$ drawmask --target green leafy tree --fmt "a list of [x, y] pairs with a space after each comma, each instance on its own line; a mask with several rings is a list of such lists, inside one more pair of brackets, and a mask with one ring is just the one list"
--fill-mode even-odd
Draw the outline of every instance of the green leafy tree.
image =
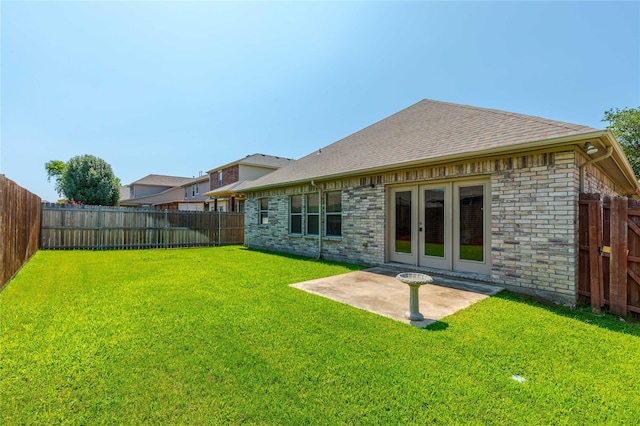
[[611, 130], [619, 141], [628, 160], [631, 165], [636, 177], [640, 176], [640, 107], [637, 108], [611, 109], [605, 112], [603, 120], [610, 124], [606, 127]]
[[55, 180], [55, 189], [58, 194], [62, 196], [62, 191], [60, 186], [62, 177], [66, 168], [66, 163], [62, 161], [58, 160], [52, 160], [44, 164], [47, 175], [47, 181], [50, 182], [53, 177]]
[[113, 173], [111, 166], [100, 158], [90, 155], [72, 157], [67, 163], [56, 160], [49, 161], [45, 165], [49, 181], [53, 176], [56, 180], [56, 191], [67, 199], [85, 204], [114, 206], [118, 204], [120, 181]]

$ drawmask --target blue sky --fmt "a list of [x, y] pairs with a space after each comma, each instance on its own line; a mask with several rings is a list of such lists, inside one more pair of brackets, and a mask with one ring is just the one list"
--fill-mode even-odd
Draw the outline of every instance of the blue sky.
[[53, 159], [66, 161], [76, 155], [93, 154], [106, 160], [125, 185], [151, 173], [190, 177], [257, 152], [297, 159], [426, 98], [521, 113], [602, 128], [603, 112], [611, 108], [640, 107], [640, 2], [154, 2], [37, 2], [0, 1], [1, 27], [0, 172], [50, 202], [58, 198], [44, 171], [44, 163]]

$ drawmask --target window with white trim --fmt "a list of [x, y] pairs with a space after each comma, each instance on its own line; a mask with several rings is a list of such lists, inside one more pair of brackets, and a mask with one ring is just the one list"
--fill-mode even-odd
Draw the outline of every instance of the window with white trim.
[[319, 193], [311, 193], [306, 196], [306, 235], [319, 235], [319, 219], [320, 215], [319, 208]]
[[342, 237], [342, 214], [341, 191], [336, 191], [334, 192], [327, 192], [325, 195], [325, 236], [333, 236]]
[[262, 225], [266, 225], [269, 223], [268, 216], [268, 198], [260, 198], [259, 201], [259, 224]]
[[290, 196], [290, 206], [289, 211], [290, 215], [289, 222], [289, 234], [302, 234], [302, 195], [296, 195], [294, 196]]

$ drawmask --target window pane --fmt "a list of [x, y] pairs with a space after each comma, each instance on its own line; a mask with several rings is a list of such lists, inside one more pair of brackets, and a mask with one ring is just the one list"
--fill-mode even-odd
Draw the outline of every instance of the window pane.
[[341, 229], [341, 222], [342, 216], [338, 214], [332, 214], [326, 216], [326, 236], [342, 236]]
[[424, 195], [424, 219], [425, 241], [424, 254], [429, 256], [444, 257], [444, 241], [445, 231], [444, 227], [445, 215], [445, 196], [444, 188], [437, 188], [439, 189], [425, 190]]
[[411, 223], [412, 225], [411, 208], [411, 191], [403, 191], [401, 192], [396, 192], [395, 203], [396, 208], [395, 239], [395, 250], [399, 253], [412, 253]]
[[318, 235], [319, 233], [319, 215], [308, 215], [307, 218], [307, 234], [312, 235]]
[[290, 233], [295, 234], [301, 234], [302, 232], [302, 216], [300, 215], [292, 215], [290, 219]]
[[483, 186], [478, 186], [460, 187], [459, 192], [459, 202], [460, 216], [459, 220], [460, 232], [460, 251], [459, 255], [460, 259], [464, 260], [483, 261], [484, 235], [483, 200]]
[[307, 213], [318, 213], [319, 211], [319, 197], [317, 193], [313, 194], [311, 194], [307, 195]]
[[303, 196], [300, 195], [296, 196], [291, 196], [290, 199], [290, 212], [293, 213], [301, 213], [302, 211], [302, 197]]
[[[263, 225], [269, 224], [268, 223], [268, 198], [262, 198], [260, 199], [259, 210], [259, 223]], [[223, 207], [219, 207], [218, 211], [223, 211]]]
[[342, 212], [341, 203], [341, 192], [331, 192], [326, 194], [326, 212]]

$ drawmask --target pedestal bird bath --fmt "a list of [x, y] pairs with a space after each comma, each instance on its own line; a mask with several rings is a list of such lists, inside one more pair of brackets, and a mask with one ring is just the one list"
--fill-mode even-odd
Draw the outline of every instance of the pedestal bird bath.
[[396, 279], [410, 286], [409, 312], [407, 312], [405, 316], [412, 321], [421, 321], [425, 318], [419, 311], [419, 289], [421, 285], [429, 284], [433, 283], [433, 278], [429, 275], [418, 273], [406, 272], [408, 273], [401, 273], [396, 276]]

